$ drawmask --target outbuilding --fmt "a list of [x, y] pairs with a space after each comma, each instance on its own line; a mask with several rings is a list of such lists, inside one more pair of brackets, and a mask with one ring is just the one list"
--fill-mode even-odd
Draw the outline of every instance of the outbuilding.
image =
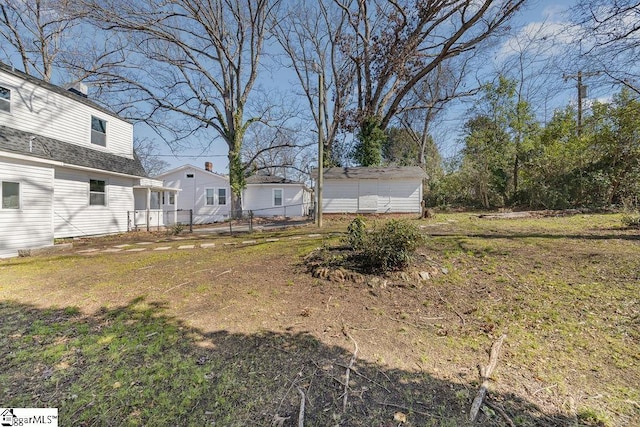
[[423, 180], [428, 177], [421, 168], [417, 167], [337, 167], [324, 169], [323, 180], [322, 204], [324, 213], [376, 213], [380, 214], [393, 213], [421, 213], [421, 205], [423, 190]]

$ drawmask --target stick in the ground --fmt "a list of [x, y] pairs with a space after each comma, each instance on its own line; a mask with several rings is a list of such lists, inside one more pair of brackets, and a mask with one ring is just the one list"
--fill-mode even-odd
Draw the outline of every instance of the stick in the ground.
[[481, 386], [472, 404], [469, 417], [471, 422], [475, 422], [488, 390], [489, 381], [497, 364], [500, 350], [503, 342], [507, 335], [503, 335], [495, 342], [494, 342], [491, 348], [489, 363], [486, 367], [480, 367]]
[[298, 427], [304, 427], [305, 404], [305, 402], [306, 397], [304, 393], [300, 387], [296, 387], [298, 391], [301, 396], [300, 406], [298, 420]]
[[354, 344], [355, 348], [349, 364], [346, 369], [345, 380], [345, 387], [343, 399], [343, 413], [346, 412], [347, 404], [348, 400], [349, 384], [350, 373], [356, 359], [358, 351], [358, 345], [352, 336], [348, 333], [347, 329], [343, 325], [343, 332]]

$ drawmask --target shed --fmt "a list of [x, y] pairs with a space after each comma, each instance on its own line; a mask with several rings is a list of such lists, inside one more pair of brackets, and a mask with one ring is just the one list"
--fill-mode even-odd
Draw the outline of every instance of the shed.
[[423, 190], [423, 180], [428, 177], [420, 167], [337, 167], [324, 169], [323, 176], [322, 204], [324, 213], [420, 213]]

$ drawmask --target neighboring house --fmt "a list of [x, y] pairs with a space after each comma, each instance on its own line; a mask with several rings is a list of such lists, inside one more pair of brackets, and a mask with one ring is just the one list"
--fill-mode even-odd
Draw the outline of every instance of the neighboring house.
[[253, 216], [264, 217], [278, 216], [293, 217], [308, 216], [311, 206], [311, 193], [304, 184], [273, 175], [257, 174], [247, 178], [247, 184], [243, 194], [243, 210], [253, 212]]
[[133, 151], [133, 128], [131, 124], [87, 99], [80, 91], [72, 92], [27, 75], [0, 63], [0, 257], [13, 256], [21, 249], [30, 249], [53, 245], [54, 238], [60, 238], [125, 232], [130, 228], [131, 215], [137, 202], [147, 209], [151, 194], [176, 190], [163, 188], [161, 182], [145, 179], [145, 171]]
[[337, 167], [324, 169], [323, 176], [322, 207], [324, 213], [420, 213], [422, 209], [421, 205], [422, 197], [422, 181], [427, 177], [424, 171], [419, 167], [362, 167], [344, 168]]
[[164, 181], [164, 186], [180, 189], [180, 195], [176, 204], [167, 197], [161, 207], [167, 212], [177, 211], [177, 217], [180, 222], [189, 222], [188, 211], [192, 210], [194, 224], [203, 224], [224, 221], [230, 217], [231, 197], [229, 180], [228, 176], [218, 174], [213, 172], [211, 163], [206, 161], [204, 169], [189, 165], [184, 165], [159, 175], [153, 178]]

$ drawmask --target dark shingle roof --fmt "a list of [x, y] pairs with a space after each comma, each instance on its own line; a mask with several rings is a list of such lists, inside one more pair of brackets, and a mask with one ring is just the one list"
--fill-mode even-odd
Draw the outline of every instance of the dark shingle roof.
[[[419, 178], [422, 179], [427, 178], [426, 174], [419, 166], [407, 166], [399, 167], [341, 167], [325, 168], [323, 172], [324, 179], [376, 179], [374, 178], [385, 179]], [[317, 176], [317, 170], [314, 170], [314, 176]]]
[[300, 184], [300, 183], [281, 177], [273, 175], [263, 174], [258, 174], [250, 176], [246, 180], [247, 184]]
[[[0, 150], [33, 157], [65, 163], [71, 165], [86, 167], [104, 171], [112, 172], [143, 177], [147, 176], [141, 163], [137, 157], [133, 159], [84, 147], [10, 128], [0, 125]], [[30, 152], [30, 139], [32, 141]]]

